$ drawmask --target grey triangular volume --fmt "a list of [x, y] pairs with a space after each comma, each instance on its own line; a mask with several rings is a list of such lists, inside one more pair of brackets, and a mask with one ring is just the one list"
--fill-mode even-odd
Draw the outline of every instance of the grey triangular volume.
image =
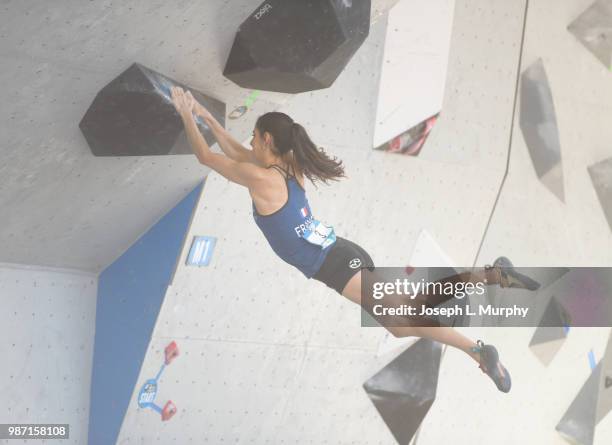
[[612, 158], [607, 159], [592, 165], [588, 167], [588, 171], [595, 189], [610, 229], [612, 231]]
[[554, 283], [570, 271], [570, 268], [564, 267], [540, 267], [538, 268], [528, 268], [529, 276], [540, 284], [542, 289]]
[[612, 409], [612, 332], [611, 330], [609, 337], [606, 350], [601, 361], [602, 370], [600, 379], [598, 401], [596, 416], [596, 424], [600, 422]]
[[529, 346], [539, 345], [541, 344], [558, 340], [561, 340], [566, 337], [564, 328], [560, 327], [555, 327], [539, 326], [536, 330], [530, 342]]
[[541, 182], [563, 202], [564, 198], [563, 177], [560, 141], [552, 95], [542, 60], [539, 59], [523, 72], [521, 78], [521, 84], [520, 126], [530, 154], [531, 159], [537, 175]]
[[556, 427], [556, 430], [562, 435], [576, 443], [583, 445], [592, 445], [593, 443], [596, 421], [596, 415], [598, 388], [601, 372], [601, 364], [600, 362], [590, 375], [585, 383]]
[[[554, 358], [563, 345], [564, 339], [549, 340], [545, 342], [533, 343], [536, 335], [553, 337], [558, 335], [558, 331], [562, 328], [542, 327], [537, 328], [533, 341], [532, 342], [529, 347], [532, 352], [540, 361], [544, 366], [548, 366]], [[544, 331], [543, 333], [539, 331]]]
[[566, 330], [564, 327], [567, 323], [567, 313], [562, 305], [553, 296], [546, 307], [539, 324], [529, 344], [531, 350], [544, 365], [548, 365], [552, 360], [562, 345], [566, 335]]
[[602, 62], [607, 69], [612, 69], [612, 0], [599, 0], [594, 3], [587, 9], [575, 20], [568, 26], [568, 30], [598, 59]]
[[564, 327], [568, 327], [571, 323], [569, 314], [565, 307], [554, 296], [551, 297], [538, 325], [540, 327], [551, 327], [560, 328], [560, 332], [559, 335], [553, 338], [546, 339], [542, 339], [542, 341], [549, 341], [564, 338], [566, 337]]
[[364, 383], [363, 387], [391, 432], [399, 444], [408, 444], [421, 424], [429, 409], [435, 400], [441, 356], [441, 347], [440, 343], [425, 339], [420, 339], [388, 364], [376, 374]]
[[564, 203], [564, 192], [563, 173], [562, 166], [561, 162], [552, 168], [546, 173], [540, 177], [540, 181], [560, 200]]

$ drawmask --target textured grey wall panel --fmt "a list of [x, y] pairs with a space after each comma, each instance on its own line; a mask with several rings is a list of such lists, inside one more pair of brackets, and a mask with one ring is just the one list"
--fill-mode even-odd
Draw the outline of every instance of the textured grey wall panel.
[[[70, 439], [56, 441], [74, 445], [87, 443], [87, 427], [89, 415], [89, 395], [92, 367], [96, 307], [97, 277], [93, 274], [73, 270], [41, 268], [0, 263], [0, 299], [3, 308], [0, 312], [1, 335], [0, 354], [4, 357], [0, 371], [0, 392], [2, 399], [0, 417], [4, 423], [68, 423], [70, 427]], [[0, 443], [10, 443], [8, 439]]]
[[[148, 157], [95, 159], [78, 129], [78, 123], [97, 92], [120, 72], [136, 61], [225, 101], [229, 111], [244, 103], [249, 92], [238, 88], [222, 77], [221, 72], [236, 27], [259, 2], [245, 0], [235, 1], [230, 8], [226, 0], [164, 2], [160, 1], [100, 2], [26, 0], [2, 2], [0, 18], [0, 62], [3, 67], [0, 79], [5, 88], [6, 105], [0, 108], [2, 160], [0, 164], [0, 205], [3, 209], [0, 227], [0, 261], [99, 271], [119, 256], [143, 233], [192, 189], [207, 172], [194, 157], [170, 156], [159, 160]], [[261, 94], [245, 118], [228, 122], [228, 127], [238, 138], [246, 138], [252, 129], [249, 117], [287, 101], [287, 96]]]

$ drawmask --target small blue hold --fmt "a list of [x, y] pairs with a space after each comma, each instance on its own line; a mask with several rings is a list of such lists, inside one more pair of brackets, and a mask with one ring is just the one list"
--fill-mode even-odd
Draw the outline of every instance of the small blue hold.
[[592, 349], [591, 349], [588, 354], [589, 362], [592, 372], [596, 367], [596, 362], [594, 353]]

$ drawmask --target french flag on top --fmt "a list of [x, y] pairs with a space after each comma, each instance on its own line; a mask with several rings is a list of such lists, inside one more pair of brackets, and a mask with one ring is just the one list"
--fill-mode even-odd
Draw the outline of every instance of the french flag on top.
[[309, 213], [307, 207], [304, 207], [300, 209], [301, 214], [303, 217], [307, 217]]

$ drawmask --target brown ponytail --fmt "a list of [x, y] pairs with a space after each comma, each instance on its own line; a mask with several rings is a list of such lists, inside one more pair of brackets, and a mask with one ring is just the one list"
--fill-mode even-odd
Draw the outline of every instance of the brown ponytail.
[[318, 180], [327, 184], [329, 180], [338, 180], [345, 176], [344, 169], [340, 160], [336, 157], [330, 158], [322, 148], [318, 148], [312, 141], [305, 130], [300, 124], [296, 123], [286, 114], [277, 112], [270, 112], [259, 117], [256, 126], [261, 134], [267, 131], [273, 136], [275, 145], [280, 155], [284, 156], [293, 150], [293, 157], [298, 167], [307, 178], [314, 184]]

